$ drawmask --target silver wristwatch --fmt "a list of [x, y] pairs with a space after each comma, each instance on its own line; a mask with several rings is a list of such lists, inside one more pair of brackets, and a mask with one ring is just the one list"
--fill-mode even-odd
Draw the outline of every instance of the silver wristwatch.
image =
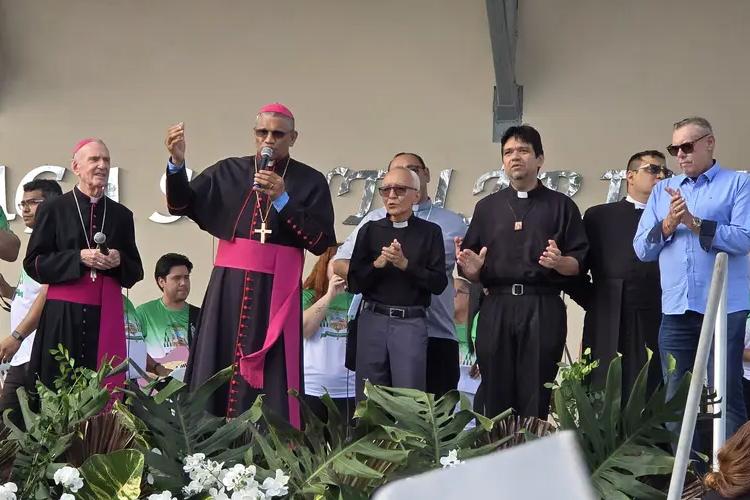
[[21, 342], [23, 342], [24, 338], [18, 331], [14, 330], [11, 334], [11, 338], [12, 337], [18, 341]]
[[693, 219], [693, 225], [698, 229], [700, 229], [702, 224], [702, 219], [699, 218], [694, 216]]

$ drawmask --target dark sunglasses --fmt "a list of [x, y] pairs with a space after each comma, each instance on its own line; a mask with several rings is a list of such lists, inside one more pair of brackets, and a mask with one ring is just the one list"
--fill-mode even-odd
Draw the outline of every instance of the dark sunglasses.
[[642, 166], [637, 169], [638, 171], [643, 170], [652, 175], [656, 175], [661, 174], [666, 178], [672, 178], [673, 172], [667, 168], [660, 165], [652, 164], [647, 164]]
[[254, 129], [255, 137], [262, 139], [266, 138], [269, 133], [271, 134], [274, 139], [278, 140], [282, 139], [292, 132], [288, 131], [274, 130], [270, 131], [266, 129]]
[[683, 143], [678, 145], [669, 144], [666, 148], [667, 152], [672, 156], [676, 156], [681, 149], [685, 154], [689, 154], [693, 152], [695, 144], [706, 137], [712, 134], [708, 133], [692, 141]]
[[383, 187], [379, 187], [378, 190], [382, 197], [386, 197], [390, 195], [392, 190], [396, 196], [401, 197], [405, 195], [408, 190], [412, 190], [416, 191], [416, 189], [412, 187], [402, 186], [387, 186]]

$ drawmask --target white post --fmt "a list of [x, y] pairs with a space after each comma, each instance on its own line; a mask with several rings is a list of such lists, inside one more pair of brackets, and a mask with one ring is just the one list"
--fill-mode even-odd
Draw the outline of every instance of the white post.
[[714, 413], [720, 412], [720, 417], [713, 420], [713, 452], [712, 465], [715, 471], [718, 467], [718, 451], [725, 442], [726, 434], [726, 413], [727, 409], [726, 380], [727, 338], [727, 276], [725, 273], [722, 285], [722, 292], [718, 307], [715, 326], [714, 345], [714, 389], [716, 393], [716, 397], [720, 402], [714, 406]]

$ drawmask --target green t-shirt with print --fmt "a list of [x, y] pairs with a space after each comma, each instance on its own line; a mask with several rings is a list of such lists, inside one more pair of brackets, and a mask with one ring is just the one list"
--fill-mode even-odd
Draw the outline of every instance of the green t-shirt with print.
[[144, 303], [136, 308], [141, 324], [148, 354], [157, 362], [169, 369], [173, 369], [185, 366], [187, 362], [189, 351], [188, 331], [189, 325], [189, 306], [186, 302], [182, 309], [177, 311], [168, 309], [160, 298]]
[[[469, 352], [469, 346], [467, 334], [466, 324], [455, 324], [455, 329], [457, 338], [459, 345], [459, 353], [462, 366], [463, 365], [473, 365], [476, 361], [476, 352], [472, 353]], [[479, 316], [477, 312], [472, 323], [472, 329], [471, 333], [474, 346], [476, 346], [476, 334]]]
[[[329, 306], [325, 316], [321, 323], [320, 328], [321, 338], [328, 337], [346, 337], [348, 329], [347, 327], [348, 323], [347, 313], [353, 298], [353, 294], [345, 292], [334, 297]], [[309, 288], [302, 291], [302, 304], [303, 310], [308, 309], [315, 302], [314, 298], [315, 292]]]

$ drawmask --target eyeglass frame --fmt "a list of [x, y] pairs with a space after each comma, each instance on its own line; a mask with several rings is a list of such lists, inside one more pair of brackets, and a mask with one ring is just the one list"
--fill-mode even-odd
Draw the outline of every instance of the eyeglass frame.
[[648, 163], [637, 168], [628, 170], [636, 172], [648, 169], [647, 172], [652, 175], [658, 175], [659, 173], [663, 174], [664, 178], [669, 178], [673, 176], [674, 172], [669, 169], [665, 166], [654, 164]]
[[705, 138], [713, 134], [710, 132], [692, 141], [688, 141], [677, 145], [671, 144], [666, 147], [666, 149], [670, 156], [676, 157], [681, 149], [685, 154], [689, 154], [693, 153], [695, 144]]
[[[408, 189], [409, 190], [418, 191], [418, 189], [410, 186], [395, 185], [397, 186], [381, 186], [377, 188], [379, 193], [381, 197], [389, 197], [392, 190], [396, 196], [400, 198], [406, 195]], [[400, 195], [398, 190], [403, 190]]]
[[16, 207], [21, 213], [26, 207], [31, 208], [31, 206], [37, 206], [46, 201], [44, 198], [34, 198], [27, 200], [23, 200], [16, 205]]
[[276, 140], [281, 140], [285, 138], [294, 132], [294, 130], [287, 131], [277, 130], [271, 130], [263, 128], [259, 129], [255, 128], [253, 129], [255, 137], [261, 139], [265, 139], [269, 134]]

